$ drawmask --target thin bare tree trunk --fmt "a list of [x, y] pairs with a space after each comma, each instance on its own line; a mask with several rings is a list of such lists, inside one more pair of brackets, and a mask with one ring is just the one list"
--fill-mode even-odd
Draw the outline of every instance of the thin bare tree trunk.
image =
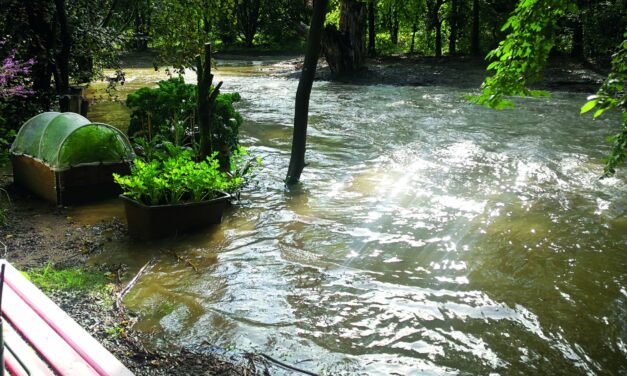
[[211, 90], [212, 81], [214, 76], [211, 72], [211, 44], [207, 42], [204, 46], [204, 59], [201, 60], [200, 55], [196, 56], [197, 82], [197, 104], [198, 120], [200, 136], [200, 153], [199, 151], [200, 160], [204, 160], [214, 152], [211, 140], [212, 129], [211, 128], [211, 114], [213, 110], [213, 106], [223, 82], [219, 82], [213, 90]]
[[294, 128], [290, 163], [286, 178], [286, 184], [291, 185], [297, 183], [305, 166], [306, 136], [307, 132], [309, 101], [321, 48], [321, 44], [322, 32], [328, 6], [329, 0], [315, 0], [313, 13], [307, 41], [307, 48], [302, 72], [297, 90], [295, 102]]
[[376, 53], [375, 42], [376, 38], [375, 23], [375, 8], [376, 4], [374, 0], [371, 0], [368, 5], [368, 29], [369, 27], [368, 34], [368, 54], [373, 57]]
[[471, 54], [474, 56], [480, 56], [480, 44], [479, 37], [480, 39], [479, 30], [479, 19], [480, 15], [479, 8], [479, 0], [473, 0], [472, 15], [473, 19], [472, 23], [471, 40]]

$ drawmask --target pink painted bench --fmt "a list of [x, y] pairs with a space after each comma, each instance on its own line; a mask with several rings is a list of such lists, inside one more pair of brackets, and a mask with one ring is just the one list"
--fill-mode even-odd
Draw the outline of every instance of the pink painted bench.
[[92, 375], [129, 376], [134, 374], [70, 317], [5, 260], [0, 260], [0, 265], [5, 264], [5, 270], [2, 303], [2, 326], [5, 345], [4, 354], [4, 366], [9, 375], [25, 376], [30, 375]]

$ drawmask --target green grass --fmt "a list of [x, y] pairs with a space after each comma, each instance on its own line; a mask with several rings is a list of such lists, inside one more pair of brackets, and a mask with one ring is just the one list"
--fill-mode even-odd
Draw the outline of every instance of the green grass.
[[43, 291], [58, 290], [75, 290], [91, 292], [102, 292], [109, 289], [110, 281], [104, 273], [81, 268], [55, 269], [50, 262], [44, 268], [35, 268], [23, 273], [24, 275]]

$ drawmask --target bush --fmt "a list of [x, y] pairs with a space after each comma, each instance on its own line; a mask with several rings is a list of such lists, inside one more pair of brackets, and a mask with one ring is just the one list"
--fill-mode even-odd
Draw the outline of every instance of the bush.
[[129, 176], [114, 175], [115, 182], [121, 186], [124, 195], [146, 205], [178, 204], [185, 202], [197, 202], [211, 199], [220, 196], [223, 192], [231, 194], [236, 193], [244, 182], [246, 176], [252, 171], [250, 162], [245, 158], [246, 154], [245, 150], [239, 148], [231, 158], [231, 164], [232, 172], [222, 172], [217, 157], [217, 151], [204, 161], [196, 164], [192, 151], [170, 147], [167, 153], [162, 154], [158, 157], [148, 161], [137, 159]]
[[[185, 83], [182, 77], [178, 77], [158, 82], [158, 88], [143, 87], [134, 93], [128, 95], [126, 105], [132, 109], [131, 120], [128, 133], [130, 137], [142, 137], [149, 141], [155, 137], [159, 137], [176, 145], [185, 145], [196, 149], [199, 137], [199, 131], [197, 125], [197, 86]], [[243, 119], [233, 106], [233, 102], [240, 101], [239, 93], [218, 94], [211, 118], [211, 150], [218, 151], [228, 159], [230, 152], [237, 149], [238, 144], [239, 128]]]

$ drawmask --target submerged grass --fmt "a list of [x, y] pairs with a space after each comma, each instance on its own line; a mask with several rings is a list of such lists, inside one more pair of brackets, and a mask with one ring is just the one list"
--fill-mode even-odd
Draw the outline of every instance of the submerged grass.
[[56, 269], [50, 262], [44, 267], [31, 269], [23, 274], [43, 291], [60, 290], [76, 290], [88, 292], [104, 292], [110, 289], [110, 281], [104, 273], [97, 271], [76, 267], [64, 269]]

